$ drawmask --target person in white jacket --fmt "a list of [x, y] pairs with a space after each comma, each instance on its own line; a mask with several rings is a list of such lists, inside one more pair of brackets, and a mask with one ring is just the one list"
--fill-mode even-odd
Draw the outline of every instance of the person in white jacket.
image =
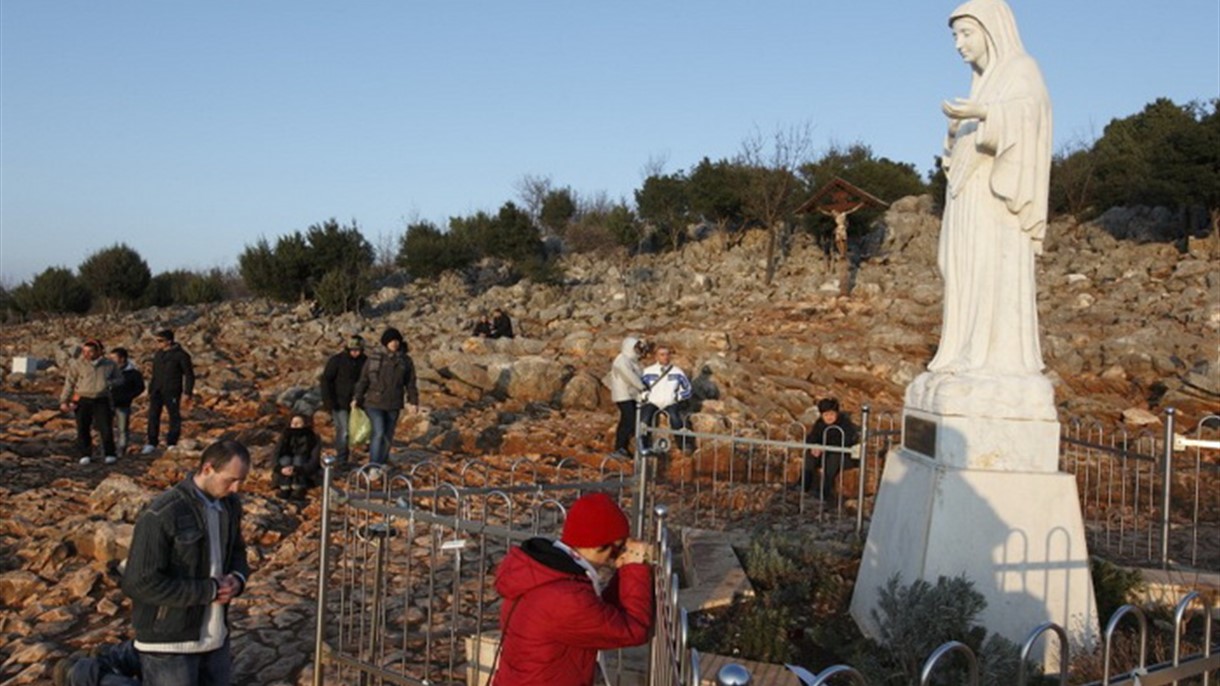
[[620, 352], [613, 361], [608, 377], [612, 400], [619, 410], [619, 419], [615, 434], [614, 454], [621, 457], [629, 456], [628, 448], [634, 435], [637, 405], [646, 387], [642, 379], [642, 370], [639, 360], [643, 347], [643, 341], [633, 336], [628, 336], [623, 340]]
[[[654, 355], [655, 363], [644, 369], [642, 379], [647, 388], [640, 411], [640, 420], [646, 426], [654, 426], [656, 415], [663, 412], [667, 415], [669, 428], [673, 430], [684, 429], [683, 416], [692, 393], [691, 383], [685, 372], [671, 361], [671, 349], [667, 346], [657, 346]], [[651, 434], [644, 433], [643, 440], [645, 449], [651, 448]], [[684, 438], [681, 447], [686, 450]]]

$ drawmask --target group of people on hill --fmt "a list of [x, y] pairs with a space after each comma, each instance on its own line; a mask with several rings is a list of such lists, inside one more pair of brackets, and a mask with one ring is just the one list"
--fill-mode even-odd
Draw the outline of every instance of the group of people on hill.
[[[653, 346], [641, 338], [629, 336], [623, 340], [621, 348], [604, 380], [610, 391], [619, 413], [615, 434], [613, 456], [628, 458], [637, 427], [637, 417], [644, 427], [655, 427], [659, 416], [665, 414], [670, 430], [685, 430], [692, 394], [692, 385], [684, 370], [673, 361], [673, 349], [666, 345]], [[805, 455], [802, 483], [805, 492], [815, 492], [824, 501], [831, 497], [838, 476], [843, 470], [857, 466], [859, 461], [849, 450], [859, 442], [859, 431], [835, 398], [823, 398], [817, 404], [818, 418], [806, 437], [806, 442], [812, 446]], [[641, 434], [637, 451], [647, 454], [652, 451], [652, 432], [645, 430]], [[686, 452], [695, 445], [692, 437], [679, 435], [677, 445]], [[643, 368], [640, 360], [651, 353], [654, 363]]]
[[471, 335], [480, 338], [514, 338], [514, 333], [512, 321], [502, 308], [495, 308], [490, 316], [484, 312], [476, 322]]
[[156, 348], [152, 358], [151, 376], [147, 384], [141, 371], [130, 358], [129, 350], [119, 346], [107, 353], [101, 341], [95, 338], [88, 339], [82, 344], [80, 354], [66, 365], [64, 384], [59, 399], [60, 410], [74, 415], [76, 424], [76, 446], [80, 465], [88, 465], [95, 459], [92, 433], [96, 430], [101, 445], [103, 462], [108, 465], [116, 463], [119, 457], [127, 453], [130, 444], [132, 403], [148, 390], [149, 402], [146, 442], [141, 450], [142, 454], [153, 454], [159, 442], [161, 415], [168, 412], [169, 424], [165, 439], [168, 447], [173, 448], [181, 436], [182, 410], [190, 408], [195, 378], [191, 357], [174, 339], [174, 331], [167, 329], [155, 333], [154, 340]]
[[[135, 639], [106, 649], [94, 656], [76, 655], [56, 667], [57, 684], [228, 684], [233, 679], [227, 606], [245, 590], [250, 573], [241, 528], [242, 507], [236, 495], [251, 471], [251, 455], [242, 443], [222, 439], [205, 448], [194, 472], [147, 505], [138, 518], [122, 582], [123, 591], [131, 598]], [[534, 538], [511, 550], [496, 572], [496, 587], [504, 601], [501, 608], [502, 639], [493, 667], [495, 684], [585, 683], [600, 650], [637, 645], [647, 640], [653, 617], [652, 576], [648, 544], [630, 539], [627, 517], [607, 493], [590, 493], [572, 503], [559, 539]], [[400, 411], [417, 411], [419, 400], [415, 368], [400, 330], [388, 326], [375, 349], [366, 352], [363, 337], [351, 336], [327, 361], [320, 379], [323, 403], [335, 422], [335, 453], [343, 463], [352, 456], [346, 429], [355, 410], [367, 412], [374, 428], [369, 450], [374, 470], [385, 464]], [[607, 377], [621, 417], [615, 446], [625, 454], [632, 440], [637, 410], [642, 423], [666, 414], [671, 428], [682, 429], [692, 390], [690, 380], [673, 359], [673, 348], [627, 337]], [[103, 361], [100, 341], [87, 341], [80, 359], [69, 369], [64, 405], [86, 416], [90, 427], [95, 417], [125, 405], [142, 393], [143, 377], [121, 348]], [[323, 442], [305, 414], [294, 414], [275, 448], [271, 482], [282, 497], [299, 500], [315, 484]], [[822, 457], [823, 479], [806, 473], [805, 486], [832, 484], [845, 462], [828, 462], [822, 455], [856, 443], [857, 431], [832, 398], [819, 402], [820, 419], [808, 436], [811, 458]], [[162, 356], [154, 362], [153, 379], [159, 383], [170, 364], [190, 357], [172, 342], [172, 331], [158, 332]], [[174, 385], [156, 384], [160, 407], [179, 407]], [[178, 438], [181, 418], [171, 412], [171, 437]], [[639, 360], [650, 354], [653, 363], [644, 368]], [[193, 387], [193, 371], [182, 387]], [[636, 449], [649, 450], [646, 440]]]
[[[636, 432], [636, 418], [646, 426], [654, 426], [657, 417], [662, 413], [667, 417], [669, 429], [677, 431], [685, 428], [685, 419], [692, 393], [692, 387], [688, 375], [672, 360], [673, 350], [669, 345], [653, 346], [636, 336], [628, 336], [622, 342], [620, 352], [613, 361], [604, 381], [619, 412], [612, 455], [628, 458], [631, 444]], [[636, 451], [648, 452], [652, 446], [650, 433], [644, 432]], [[654, 362], [644, 369], [641, 364], [641, 358], [653, 354]], [[684, 439], [681, 443], [684, 450], [689, 447]]]

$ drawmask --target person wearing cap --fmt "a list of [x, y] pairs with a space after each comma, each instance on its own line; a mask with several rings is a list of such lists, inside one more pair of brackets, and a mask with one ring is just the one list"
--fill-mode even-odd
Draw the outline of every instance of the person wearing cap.
[[569, 509], [560, 539], [533, 538], [510, 550], [496, 572], [495, 588], [502, 598], [500, 613], [501, 641], [491, 677], [491, 686], [508, 686], [544, 684], [555, 686], [583, 686], [595, 683], [597, 651], [641, 645], [649, 638], [654, 616], [652, 568], [647, 561], [648, 544], [630, 539], [628, 519], [611, 497], [604, 493], [592, 493], [579, 498]]
[[97, 430], [101, 440], [106, 464], [113, 464], [117, 461], [113, 424], [111, 388], [122, 380], [114, 362], [103, 355], [102, 344], [94, 339], [89, 339], [81, 346], [80, 355], [68, 363], [63, 387], [59, 398], [61, 411], [75, 414], [77, 435], [76, 440], [80, 464], [87, 465], [92, 461], [92, 448], [91, 427]]
[[[825, 451], [819, 448], [812, 448], [808, 451], [804, 476], [805, 482], [804, 489], [808, 492], [817, 487], [821, 500], [828, 500], [833, 493], [837, 476], [843, 469], [859, 466], [859, 460], [846, 451], [834, 450], [834, 447], [850, 448], [859, 442], [859, 431], [846, 412], [841, 412], [839, 401], [834, 398], [822, 398], [817, 404], [819, 418], [806, 437], [806, 444], [828, 446]], [[821, 462], [821, 479], [819, 485], [816, 467]]]
[[407, 345], [401, 333], [396, 328], [388, 327], [381, 336], [381, 348], [372, 352], [362, 369], [354, 391], [354, 403], [367, 412], [372, 426], [372, 434], [370, 442], [370, 477], [377, 478], [388, 459], [394, 432], [400, 412], [406, 407], [411, 412], [418, 412], [419, 398], [415, 370], [412, 358], [407, 353]]
[[150, 454], [154, 452], [159, 441], [161, 416], [163, 409], [168, 413], [169, 425], [166, 435], [166, 445], [171, 448], [176, 445], [181, 433], [181, 410], [190, 408], [195, 378], [191, 356], [176, 342], [173, 330], [165, 329], [156, 333], [155, 338], [158, 349], [154, 354], [151, 377], [148, 384], [149, 402], [149, 412], [146, 442], [141, 454]]
[[335, 457], [340, 466], [347, 463], [349, 454], [348, 437], [348, 430], [350, 418], [350, 409], [354, 401], [355, 387], [367, 358], [364, 352], [364, 342], [362, 337], [354, 335], [346, 340], [344, 350], [330, 357], [321, 376], [321, 392], [324, 409], [330, 412], [335, 433], [334, 438]]

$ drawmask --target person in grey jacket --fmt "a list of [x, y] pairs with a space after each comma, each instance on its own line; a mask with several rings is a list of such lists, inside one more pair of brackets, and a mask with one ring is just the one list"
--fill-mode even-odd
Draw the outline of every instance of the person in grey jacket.
[[95, 339], [89, 339], [82, 345], [79, 357], [70, 361], [66, 367], [65, 381], [59, 398], [61, 410], [66, 413], [74, 413], [76, 421], [76, 441], [80, 464], [87, 465], [92, 461], [92, 450], [91, 427], [98, 431], [102, 443], [105, 464], [116, 463], [117, 455], [113, 427], [113, 409], [110, 389], [122, 379], [113, 361], [103, 356], [102, 344]]
[[372, 427], [372, 434], [369, 448], [371, 469], [370, 476], [376, 479], [380, 474], [380, 470], [387, 462], [395, 428], [400, 414], [404, 407], [411, 413], [418, 412], [419, 398], [415, 370], [412, 358], [407, 353], [407, 345], [401, 333], [393, 327], [388, 327], [381, 336], [382, 349], [371, 352], [363, 367], [356, 385], [354, 396], [355, 404], [368, 414]]
[[242, 507], [237, 495], [250, 470], [251, 458], [244, 444], [233, 440], [220, 440], [203, 451], [198, 469], [147, 505], [137, 519], [122, 582], [123, 592], [132, 599], [132, 622], [136, 636], [135, 647], [140, 653], [143, 686], [226, 686], [231, 683], [232, 664], [227, 617], [228, 604], [244, 590], [250, 572], [241, 527]]
[[629, 456], [628, 448], [634, 435], [635, 429], [637, 405], [646, 387], [642, 379], [642, 369], [639, 362], [645, 343], [633, 336], [628, 336], [623, 340], [619, 354], [613, 361], [609, 375], [611, 398], [619, 410], [619, 418], [615, 436], [614, 454], [620, 457]]

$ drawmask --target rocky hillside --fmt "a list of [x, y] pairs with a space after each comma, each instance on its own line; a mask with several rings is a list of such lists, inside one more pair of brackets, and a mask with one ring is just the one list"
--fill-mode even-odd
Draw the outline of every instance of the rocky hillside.
[[[315, 317], [308, 308], [255, 300], [36, 322], [0, 329], [0, 364], [25, 354], [48, 361], [34, 376], [6, 375], [0, 383], [0, 663], [0, 684], [40, 683], [58, 655], [125, 635], [128, 614], [112, 570], [123, 556], [138, 503], [188, 469], [202, 444], [224, 432], [235, 432], [251, 446], [261, 467], [290, 411], [317, 408], [316, 381], [324, 362], [352, 332], [375, 341], [386, 325], [405, 333], [420, 374], [424, 414], [402, 419], [394, 454], [410, 459], [422, 451], [493, 458], [554, 454], [595, 461], [610, 448], [614, 408], [599, 381], [627, 333], [673, 345], [677, 362], [696, 380], [702, 430], [741, 421], [780, 424], [809, 420], [816, 398], [836, 394], [853, 412], [864, 402], [879, 410], [899, 410], [904, 387], [932, 356], [937, 341], [942, 287], [934, 269], [938, 223], [925, 196], [896, 202], [872, 242], [878, 253], [852, 271], [850, 295], [840, 295], [840, 273], [804, 235], [793, 238], [771, 286], [763, 286], [766, 235], [757, 231], [730, 248], [716, 237], [690, 243], [677, 253], [628, 257], [567, 256], [564, 285], [503, 284], [496, 269], [380, 290], [363, 316]], [[1173, 405], [1186, 427], [1220, 408], [1220, 275], [1214, 238], [1179, 245], [1115, 240], [1102, 226], [1061, 221], [1051, 227], [1039, 274], [1044, 356], [1064, 415], [1086, 415], [1106, 421], [1146, 421]], [[154, 459], [129, 456], [114, 468], [76, 465], [71, 421], [55, 409], [63, 364], [86, 336], [129, 348], [148, 371], [153, 331], [169, 327], [195, 359], [200, 401], [188, 416], [181, 449]], [[307, 603], [316, 503], [303, 510], [271, 499], [264, 465], [249, 486], [247, 528], [260, 578], [240, 606], [239, 675], [260, 675], [257, 683], [296, 683], [302, 678], [312, 630]], [[499, 306], [514, 316], [519, 338], [493, 341], [465, 337], [477, 313]], [[143, 399], [136, 404], [135, 431], [144, 431]], [[318, 413], [317, 428], [329, 437], [329, 419]]]

